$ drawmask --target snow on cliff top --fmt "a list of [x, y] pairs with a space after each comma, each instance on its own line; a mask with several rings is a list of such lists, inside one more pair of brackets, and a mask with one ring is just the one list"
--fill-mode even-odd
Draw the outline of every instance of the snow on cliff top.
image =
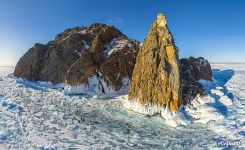
[[129, 41], [129, 40], [121, 38], [123, 39], [120, 39], [114, 38], [106, 47], [108, 48], [103, 52], [108, 56], [109, 56], [113, 53], [117, 51], [122, 49], [123, 48], [127, 46], [128, 47], [132, 49], [132, 46], [130, 42]]

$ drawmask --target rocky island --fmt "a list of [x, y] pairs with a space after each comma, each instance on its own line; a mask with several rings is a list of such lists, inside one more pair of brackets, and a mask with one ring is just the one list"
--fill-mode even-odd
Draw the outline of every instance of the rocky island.
[[132, 110], [141, 114], [150, 115], [159, 114], [166, 119], [168, 116], [169, 112], [174, 112], [178, 111], [180, 107], [186, 104], [199, 94], [204, 95], [204, 88], [198, 81], [202, 79], [207, 80], [211, 80], [212, 74], [211, 67], [207, 60], [203, 58], [192, 58], [179, 60], [179, 51], [174, 42], [174, 39], [168, 27], [166, 18], [163, 14], [159, 14], [152, 26], [143, 44], [138, 53], [135, 66], [133, 73], [130, 89], [128, 95], [128, 99], [125, 103], [124, 106], [130, 110]]
[[[245, 1], [180, 1], [165, 0], [161, 1], [111, 1], [93, 0], [61, 1], [57, 0], [27, 1], [6, 1], [0, 1], [0, 150], [122, 150], [162, 150], [237, 149], [245, 150], [245, 69], [243, 43], [245, 39], [244, 33]], [[166, 14], [156, 12], [166, 10]]]
[[92, 96], [113, 96], [123, 94], [128, 94], [128, 98], [124, 105], [127, 109], [135, 111], [139, 113], [151, 115], [160, 114], [164, 117], [165, 113], [178, 111], [180, 107], [187, 104], [198, 95], [205, 95], [205, 87], [197, 81], [202, 80], [212, 80], [212, 73], [210, 64], [203, 57], [197, 58], [191, 57], [187, 59], [179, 59], [179, 50], [175, 44], [174, 39], [167, 25], [167, 19], [163, 14], [159, 14], [153, 24], [142, 46], [138, 41], [129, 39], [124, 34], [114, 27], [104, 24], [96, 23], [86, 27], [77, 27], [65, 30], [64, 32], [57, 35], [54, 40], [50, 41], [46, 45], [40, 44], [36, 44], [31, 48], [21, 58], [16, 66], [14, 73], [16, 77], [32, 81], [50, 81], [54, 84], [63, 83], [66, 85], [64, 92], [66, 94], [86, 94]]

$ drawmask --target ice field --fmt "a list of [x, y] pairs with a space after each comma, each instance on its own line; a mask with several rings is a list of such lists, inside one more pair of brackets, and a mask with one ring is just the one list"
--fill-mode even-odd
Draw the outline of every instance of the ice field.
[[124, 149], [227, 149], [245, 149], [245, 64], [212, 64], [214, 78], [214, 82], [199, 81], [206, 86], [207, 96], [194, 99], [191, 104], [182, 108], [181, 112], [184, 117], [185, 124], [178, 124], [174, 127], [172, 121], [180, 118], [175, 118], [165, 119], [160, 116], [141, 115], [128, 110], [123, 107], [126, 95], [118, 95], [117, 97], [105, 98], [95, 98], [82, 95], [68, 95], [64, 94], [64, 87], [62, 84], [56, 86], [46, 82], [31, 82], [16, 78], [9, 73], [13, 72], [13, 68], [0, 67], [0, 149], [42, 149]]

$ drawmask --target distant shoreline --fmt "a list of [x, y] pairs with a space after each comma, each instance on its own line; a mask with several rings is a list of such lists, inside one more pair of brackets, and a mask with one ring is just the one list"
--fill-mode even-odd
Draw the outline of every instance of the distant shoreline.
[[245, 64], [245, 62], [210, 62], [210, 64]]
[[13, 68], [16, 66], [0, 66], [0, 67], [11, 68], [9, 67]]
[[[210, 62], [210, 64], [245, 64], [245, 62]], [[4, 65], [2, 66], [0, 65], [1, 68], [15, 68], [15, 66], [8, 66]]]

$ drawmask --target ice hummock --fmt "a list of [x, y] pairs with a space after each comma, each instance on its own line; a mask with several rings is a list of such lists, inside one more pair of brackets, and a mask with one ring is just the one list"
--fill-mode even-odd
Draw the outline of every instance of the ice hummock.
[[143, 105], [136, 101], [130, 101], [126, 98], [128, 97], [126, 95], [123, 100], [124, 100], [123, 105], [126, 109], [130, 110], [134, 110], [133, 111], [143, 115], [148, 115], [153, 116], [158, 114], [163, 118], [165, 119], [165, 123], [173, 127], [178, 127], [176, 126], [182, 125], [186, 126], [188, 121], [183, 115], [181, 111], [175, 112], [171, 112], [167, 109], [169, 108], [165, 108], [158, 106], [154, 105], [150, 106], [141, 106]]
[[202, 80], [198, 81], [206, 88], [206, 94], [208, 95], [202, 96], [198, 95], [197, 97], [193, 99], [190, 103], [185, 106], [181, 107], [179, 111], [175, 112], [169, 112], [168, 108], [164, 108], [159, 106], [154, 105], [150, 106], [144, 106], [138, 102], [137, 101], [130, 101], [126, 98], [125, 100], [124, 98], [124, 107], [128, 109], [144, 115], [154, 115], [158, 114], [165, 119], [167, 124], [174, 127], [181, 125], [186, 125], [194, 122], [195, 123], [201, 123], [206, 124], [212, 121], [220, 120], [225, 118], [226, 117], [226, 113], [225, 111], [228, 107], [232, 105], [232, 101], [223, 91], [222, 93], [223, 87], [220, 87], [215, 80], [213, 81], [208, 81]]

